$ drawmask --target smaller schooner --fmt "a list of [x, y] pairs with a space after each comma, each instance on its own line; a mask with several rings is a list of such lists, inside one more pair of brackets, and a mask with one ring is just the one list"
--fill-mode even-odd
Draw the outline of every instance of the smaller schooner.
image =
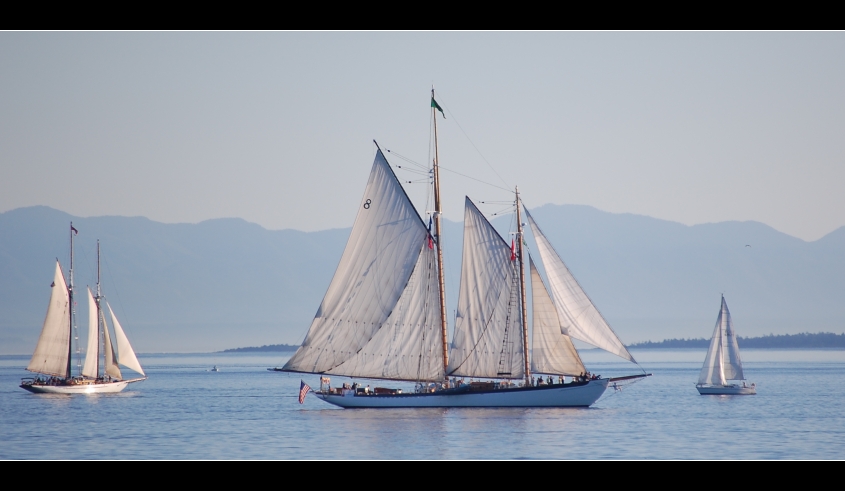
[[756, 395], [756, 384], [746, 382], [739, 353], [738, 345], [729, 311], [724, 296], [722, 296], [720, 313], [719, 313], [709, 349], [696, 387], [701, 395]]
[[[73, 276], [73, 239], [77, 231], [71, 223], [70, 238], [71, 245], [69, 283], [66, 282], [60, 264], [57, 259], [51, 296], [41, 334], [27, 370], [40, 375], [23, 379], [20, 387], [34, 393], [74, 394], [113, 393], [122, 391], [130, 383], [141, 381], [147, 378], [123, 330], [112, 309], [101, 293], [100, 286], [100, 259], [99, 240], [97, 244], [97, 280], [96, 297], [88, 287], [89, 324], [88, 341], [85, 361], [80, 374], [74, 376], [72, 370], [72, 340], [75, 323]], [[119, 366], [120, 364], [142, 375], [142, 378], [124, 379]], [[109, 312], [117, 346], [113, 343], [106, 320], [103, 303]]]

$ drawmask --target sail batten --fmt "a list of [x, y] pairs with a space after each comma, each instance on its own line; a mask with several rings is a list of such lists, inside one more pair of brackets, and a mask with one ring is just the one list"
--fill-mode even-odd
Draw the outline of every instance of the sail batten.
[[27, 371], [67, 378], [71, 376], [68, 370], [69, 354], [69, 348], [71, 340], [70, 331], [70, 295], [60, 265], [57, 260], [48, 309], [39, 339], [32, 357], [27, 367]]
[[531, 373], [576, 376], [586, 372], [584, 365], [565, 329], [561, 326], [558, 315], [551, 298], [533, 260], [529, 258], [532, 287], [532, 307], [533, 315]]
[[87, 289], [88, 297], [88, 337], [86, 355], [82, 373], [83, 376], [91, 378], [97, 378], [98, 374], [99, 342], [98, 307], [90, 289]]
[[449, 356], [448, 376], [519, 379], [525, 376], [522, 328], [522, 312], [519, 300], [520, 289], [517, 263], [512, 256], [512, 250], [468, 197], [465, 201], [464, 232], [461, 276], [455, 329]]
[[437, 284], [435, 255], [428, 245], [428, 230], [380, 150], [375, 159], [355, 223], [338, 267], [303, 343], [282, 369], [292, 371], [403, 380], [442, 380], [444, 375], [441, 345], [439, 291]]
[[606, 321], [579, 284], [538, 226], [526, 208], [526, 213], [536, 241], [541, 260], [545, 268], [554, 302], [560, 321], [570, 337], [580, 340], [630, 361], [635, 362], [633, 357]]

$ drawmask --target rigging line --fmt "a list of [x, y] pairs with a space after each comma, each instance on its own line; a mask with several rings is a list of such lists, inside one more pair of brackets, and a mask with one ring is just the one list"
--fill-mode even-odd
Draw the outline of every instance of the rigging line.
[[490, 186], [495, 188], [509, 192], [512, 192], [512, 190], [472, 177], [450, 169], [446, 168], [442, 166], [438, 166], [440, 170], [444, 170], [461, 176]]
[[464, 130], [452, 112], [448, 108], [447, 104], [442, 100], [442, 96], [438, 92], [438, 97], [441, 98], [441, 103], [444, 108], [449, 112], [455, 123], [459, 128], [467, 139], [475, 149], [481, 157], [490, 168], [505, 185], [506, 187], [511, 188], [508, 184], [495, 169], [484, 156], [468, 135]]
[[417, 166], [428, 171], [429, 167], [423, 165], [415, 161], [400, 154], [389, 149], [385, 149], [386, 152], [391, 153], [391, 155], [394, 155], [405, 161]]

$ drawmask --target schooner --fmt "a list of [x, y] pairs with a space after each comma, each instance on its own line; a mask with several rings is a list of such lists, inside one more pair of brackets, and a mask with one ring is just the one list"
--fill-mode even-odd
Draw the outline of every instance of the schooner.
[[[72, 338], [75, 325], [75, 311], [73, 275], [73, 239], [77, 232], [71, 221], [70, 240], [70, 267], [68, 273], [69, 282], [66, 282], [60, 263], [57, 259], [49, 305], [40, 336], [27, 370], [39, 374], [35, 377], [24, 378], [20, 387], [33, 393], [73, 394], [114, 393], [122, 391], [128, 384], [147, 379], [129, 341], [112, 309], [101, 293], [100, 282], [100, 247], [97, 241], [97, 277], [96, 296], [87, 287], [89, 328], [85, 361], [80, 373], [74, 377], [72, 369]], [[124, 379], [119, 364], [141, 374], [142, 378]], [[106, 307], [112, 322], [116, 349], [111, 337], [105, 315]]]
[[[433, 232], [420, 217], [379, 146], [348, 242], [336, 271], [301, 346], [280, 370], [322, 375], [316, 397], [343, 408], [450, 407], [588, 407], [598, 400], [610, 384], [645, 377], [646, 373], [612, 379], [590, 377], [570, 338], [575, 338], [637, 363], [575, 280], [525, 208], [549, 281], [549, 291], [532, 259], [524, 251], [522, 207], [519, 191], [515, 188], [516, 238], [509, 245], [470, 199], [466, 197], [460, 289], [452, 342], [448, 344], [441, 225], [440, 173], [437, 146], [437, 111], [443, 112], [432, 92], [431, 107], [434, 129], [434, 157], [431, 169], [434, 199]], [[331, 387], [329, 375], [411, 382], [417, 383], [414, 393], [402, 393], [400, 389], [377, 388], [373, 391], [349, 386]], [[532, 286], [533, 324], [530, 349], [527, 320], [526, 261]]]

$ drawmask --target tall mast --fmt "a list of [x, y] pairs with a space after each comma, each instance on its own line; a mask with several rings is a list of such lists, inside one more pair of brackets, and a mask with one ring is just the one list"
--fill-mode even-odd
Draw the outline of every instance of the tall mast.
[[524, 362], [524, 369], [526, 384], [531, 380], [528, 344], [527, 321], [526, 290], [524, 268], [523, 228], [521, 218], [521, 206], [518, 187], [515, 187], [516, 203], [517, 229], [517, 245], [518, 251], [520, 286], [520, 297], [522, 313], [523, 354]]
[[439, 290], [441, 314], [441, 330], [444, 374], [448, 372], [447, 317], [445, 295], [445, 283], [443, 267], [443, 251], [441, 229], [441, 207], [439, 183], [439, 165], [437, 136], [436, 113], [439, 108], [434, 98], [434, 89], [432, 88], [431, 93], [432, 101], [431, 106], [434, 125], [434, 146], [435, 152], [433, 164], [434, 192], [435, 209], [434, 214], [434, 219], [437, 248], [437, 268], [439, 284]]
[[101, 298], [100, 277], [100, 244], [98, 238], [97, 243], [97, 289], [95, 301], [97, 308], [97, 321], [98, 327], [97, 331], [98, 343], [97, 342], [98, 351], [96, 359], [96, 370], [95, 372], [99, 378], [99, 367], [100, 355], [99, 351], [100, 345], [100, 335], [101, 323], [103, 318], [100, 303]]
[[70, 378], [72, 374], [71, 370], [72, 350], [72, 340], [75, 334], [74, 325], [75, 309], [73, 295], [74, 288], [73, 285], [73, 257], [74, 259], [73, 243], [74, 233], [76, 230], [70, 221], [70, 257], [69, 280], [69, 287], [68, 287], [70, 307], [69, 328], [70, 335], [68, 345], [68, 352], [67, 373], [66, 377]]

